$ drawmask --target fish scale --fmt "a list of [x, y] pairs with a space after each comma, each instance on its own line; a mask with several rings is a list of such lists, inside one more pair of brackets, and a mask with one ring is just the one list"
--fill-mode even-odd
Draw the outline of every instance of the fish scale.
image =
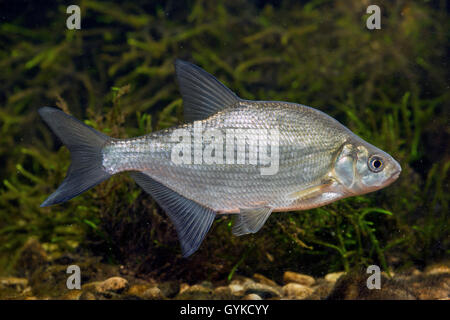
[[[247, 102], [238, 107], [234, 107], [223, 111], [208, 119], [201, 121], [203, 129], [264, 129], [278, 127], [281, 131], [279, 169], [278, 174], [268, 177], [260, 175], [255, 165], [226, 165], [226, 152], [222, 158], [224, 164], [176, 165], [171, 161], [171, 152], [173, 145], [180, 143], [171, 141], [172, 133], [177, 129], [183, 128], [193, 132], [193, 124], [186, 125], [166, 131], [161, 134], [151, 134], [138, 139], [111, 141], [109, 146], [105, 147], [103, 165], [110, 174], [131, 170], [145, 171], [148, 175], [189, 199], [194, 200], [216, 211], [234, 211], [242, 207], [251, 207], [263, 200], [273, 206], [287, 207], [294, 201], [283, 197], [288, 193], [293, 192], [304, 186], [321, 179], [331, 168], [334, 155], [348, 137], [348, 130], [336, 131], [330, 124], [334, 119], [316, 117], [321, 121], [316, 121], [314, 128], [308, 128], [310, 115], [319, 112], [306, 106], [285, 103], [259, 102]], [[327, 140], [318, 140], [315, 132], [319, 131], [324, 135], [327, 130]], [[298, 124], [302, 125], [307, 130], [299, 130]], [[207, 145], [203, 142], [202, 149]]]

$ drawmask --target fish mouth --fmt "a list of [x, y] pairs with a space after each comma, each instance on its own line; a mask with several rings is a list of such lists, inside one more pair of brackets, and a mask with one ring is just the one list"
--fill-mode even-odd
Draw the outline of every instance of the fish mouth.
[[391, 176], [389, 180], [392, 182], [398, 179], [398, 177], [399, 177], [402, 170], [402, 169], [400, 165], [397, 161], [394, 161], [394, 168], [396, 169], [392, 175]]
[[389, 180], [391, 181], [389, 182], [392, 182], [398, 179], [398, 177], [399, 177], [402, 170], [400, 169], [396, 171], [391, 175], [391, 176]]

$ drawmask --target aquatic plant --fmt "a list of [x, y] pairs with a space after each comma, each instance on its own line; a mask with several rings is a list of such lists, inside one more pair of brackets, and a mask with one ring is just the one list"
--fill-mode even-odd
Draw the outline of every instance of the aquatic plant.
[[[250, 2], [197, 1], [133, 2], [83, 0], [79, 2], [82, 10], [82, 30], [66, 30], [65, 2], [59, 0], [44, 8], [31, 2], [16, 4], [21, 10], [7, 9], [7, 19], [0, 23], [0, 178], [0, 274], [13, 272], [14, 256], [28, 237], [36, 236], [51, 255], [57, 256], [69, 251], [79, 251], [101, 256], [112, 263], [128, 263], [142, 273], [164, 278], [182, 277], [188, 281], [206, 275], [212, 279], [243, 273], [263, 272], [276, 278], [288, 267], [317, 274], [376, 263], [386, 270], [389, 266], [406, 267], [414, 264], [421, 266], [449, 254], [448, 182], [449, 156], [448, 104], [449, 100], [447, 59], [449, 21], [445, 4], [401, 1], [383, 3], [382, 29], [370, 31], [365, 27], [365, 3], [360, 1]], [[192, 61], [216, 76], [241, 96], [249, 99], [293, 101], [321, 109], [336, 118], [366, 140], [400, 159], [403, 170], [401, 177], [394, 185], [377, 193], [346, 199], [325, 207], [302, 212], [273, 215], [258, 234], [237, 238], [230, 235], [232, 217], [221, 217], [214, 225], [198, 253], [187, 261], [181, 260], [175, 232], [167, 217], [147, 195], [126, 175], [117, 176], [65, 204], [48, 208], [39, 208], [39, 204], [59, 185], [69, 165], [69, 153], [37, 117], [37, 108], [47, 105], [56, 105], [92, 126], [114, 137], [130, 137], [182, 123], [182, 101], [175, 82], [173, 63], [176, 57]]]

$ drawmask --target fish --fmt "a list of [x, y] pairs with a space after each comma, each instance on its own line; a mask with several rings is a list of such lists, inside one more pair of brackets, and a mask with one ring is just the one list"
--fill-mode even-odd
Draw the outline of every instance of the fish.
[[237, 236], [258, 232], [272, 213], [304, 210], [323, 206], [343, 198], [364, 194], [384, 188], [398, 179], [402, 167], [392, 156], [362, 139], [332, 117], [317, 109], [296, 103], [277, 101], [257, 101], [242, 99], [209, 73], [194, 64], [177, 59], [175, 63], [175, 73], [183, 101], [185, 123], [174, 127], [127, 139], [112, 138], [88, 126], [57, 108], [44, 107], [37, 110], [41, 117], [69, 150], [71, 155], [71, 163], [66, 176], [58, 188], [40, 206], [44, 207], [66, 202], [116, 174], [127, 172], [143, 190], [152, 196], [174, 224], [180, 243], [183, 257], [188, 257], [198, 250], [215, 219], [223, 214], [235, 215], [232, 233]]

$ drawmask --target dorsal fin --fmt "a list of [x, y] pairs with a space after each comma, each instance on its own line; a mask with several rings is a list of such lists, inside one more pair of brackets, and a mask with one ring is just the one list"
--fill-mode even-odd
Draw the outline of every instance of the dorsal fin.
[[175, 63], [175, 68], [179, 86], [183, 99], [184, 116], [186, 121], [190, 122], [198, 120], [202, 120], [223, 109], [234, 104], [239, 101], [239, 97], [213, 76], [197, 66], [191, 63], [177, 59]]
[[153, 197], [156, 201], [166, 212], [175, 226], [181, 245], [183, 257], [187, 257], [194, 253], [199, 247], [215, 219], [216, 213], [210, 209], [184, 197], [153, 179], [144, 172], [130, 172], [130, 174], [137, 184]]

